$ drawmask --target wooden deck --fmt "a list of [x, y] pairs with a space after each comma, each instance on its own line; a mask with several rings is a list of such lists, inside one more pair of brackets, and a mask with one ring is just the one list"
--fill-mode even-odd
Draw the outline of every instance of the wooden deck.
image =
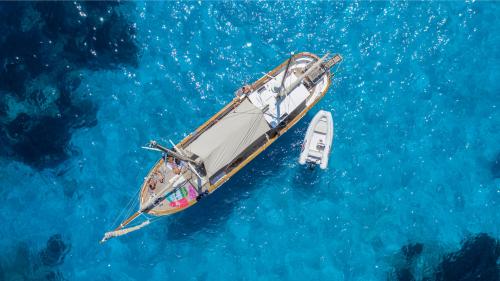
[[[186, 208], [194, 204], [198, 195], [208, 188], [201, 186], [201, 182], [197, 180], [197, 176], [186, 166], [180, 167], [181, 171], [180, 175], [176, 175], [172, 169], [168, 167], [164, 160], [160, 159], [149, 173], [142, 186], [140, 200], [141, 208], [153, 198], [170, 193], [177, 187], [178, 190], [163, 200], [151, 210], [148, 213], [155, 215], [163, 215], [176, 212]], [[187, 200], [183, 200], [183, 198], [187, 198]]]

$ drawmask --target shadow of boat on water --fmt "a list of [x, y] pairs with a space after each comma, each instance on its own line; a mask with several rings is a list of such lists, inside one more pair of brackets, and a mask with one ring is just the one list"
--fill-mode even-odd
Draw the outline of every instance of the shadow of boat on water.
[[316, 165], [308, 164], [303, 165], [299, 165], [293, 179], [293, 185], [299, 189], [306, 191], [310, 191], [310, 187], [317, 185], [321, 180], [320, 174], [322, 170]]
[[307, 198], [315, 200], [321, 200], [327, 197], [333, 200], [337, 200], [342, 197], [339, 192], [340, 188], [335, 188], [334, 184], [327, 178], [332, 176], [325, 171], [327, 170], [323, 170], [317, 165], [307, 165], [299, 165], [295, 171], [292, 183], [293, 183], [294, 191], [299, 198]]
[[252, 191], [271, 174], [278, 173], [282, 168], [284, 163], [290, 159], [290, 150], [286, 147], [298, 139], [302, 140], [306, 128], [311, 118], [304, 117], [294, 128], [290, 130], [252, 161], [247, 166], [237, 173], [217, 191], [202, 200], [192, 207], [176, 215], [172, 216], [167, 224], [167, 238], [170, 240], [177, 240], [188, 239], [197, 232], [203, 230], [209, 233], [215, 232], [220, 225], [224, 223], [240, 200], [252, 197]]

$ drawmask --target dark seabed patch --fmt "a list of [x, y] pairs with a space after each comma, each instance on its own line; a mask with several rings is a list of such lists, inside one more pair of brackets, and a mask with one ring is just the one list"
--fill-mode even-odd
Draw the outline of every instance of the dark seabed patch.
[[32, 248], [26, 243], [20, 243], [10, 249], [3, 252], [0, 258], [0, 280], [66, 280], [58, 267], [64, 262], [65, 255], [70, 251], [70, 244], [59, 234], [55, 234], [50, 237], [47, 242], [45, 247], [41, 249]]
[[498, 153], [494, 161], [492, 161], [491, 168], [491, 172], [493, 177], [496, 178], [500, 178], [500, 153]]
[[395, 270], [389, 276], [389, 280], [406, 281], [412, 281], [416, 280], [413, 273], [414, 261], [420, 256], [425, 246], [421, 243], [410, 243], [405, 245], [401, 248], [397, 266], [395, 266]]
[[465, 241], [459, 251], [451, 253], [445, 256], [436, 271], [435, 280], [444, 281], [476, 280], [493, 281], [500, 280], [500, 270], [497, 261], [500, 257], [500, 242], [486, 234], [480, 234]]
[[422, 253], [424, 246], [422, 243], [412, 243], [402, 247], [401, 251], [408, 261], [410, 261]]
[[46, 247], [40, 251], [40, 257], [43, 264], [49, 266], [53, 266], [62, 264], [66, 255], [69, 250], [69, 246], [64, 242], [60, 233], [55, 235], [51, 236], [47, 242]]
[[[397, 259], [394, 271], [389, 274], [388, 280], [407, 281], [418, 279], [414, 276], [419, 276], [418, 280], [439, 281], [466, 281], [470, 280], [483, 281], [496, 281], [500, 280], [500, 268], [498, 264], [500, 257], [500, 242], [486, 234], [481, 233], [477, 235], [467, 239], [463, 243], [459, 251], [444, 254], [439, 252], [432, 253], [422, 256], [422, 260], [419, 264], [426, 264], [435, 270], [429, 272], [425, 270], [419, 274], [416, 273], [423, 270], [418, 268], [418, 266], [415, 260], [421, 254], [424, 249], [424, 245], [420, 243], [409, 244], [401, 248], [402, 258]], [[442, 257], [435, 261], [432, 257], [437, 255]]]
[[122, 65], [136, 67], [138, 59], [138, 48], [135, 41], [135, 29], [120, 12], [118, 2], [24, 2], [18, 3], [0, 3], [0, 17], [4, 18], [0, 26], [0, 59], [3, 66], [0, 71], [0, 155], [17, 159], [37, 168], [53, 167], [71, 155], [70, 139], [73, 131], [78, 128], [95, 126], [97, 109], [95, 104], [89, 99], [78, 94], [76, 90], [81, 82], [81, 70], [114, 69]]
[[399, 269], [396, 274], [397, 274], [397, 280], [400, 281], [414, 281], [415, 279], [409, 268], [405, 267]]

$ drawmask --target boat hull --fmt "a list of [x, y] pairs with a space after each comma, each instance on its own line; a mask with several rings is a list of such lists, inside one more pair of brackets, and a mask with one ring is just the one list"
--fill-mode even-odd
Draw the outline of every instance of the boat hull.
[[321, 169], [327, 169], [333, 137], [333, 119], [331, 113], [326, 111], [320, 110], [314, 117], [307, 129], [303, 144], [303, 148], [298, 162], [303, 165], [307, 163], [319, 164]]
[[[287, 122], [285, 126], [279, 128], [274, 136], [267, 138], [267, 141], [254, 151], [243, 159], [226, 174], [215, 181], [211, 183], [207, 182], [207, 192], [212, 193], [225, 183], [245, 166], [279, 138], [283, 134], [300, 121], [308, 111], [318, 103], [324, 96], [327, 92], [331, 82], [330, 73], [326, 72], [326, 83], [322, 89], [311, 102], [292, 119]], [[193, 132], [187, 136], [180, 142], [176, 146], [180, 148], [185, 148], [192, 138], [208, 129], [211, 125], [240, 103], [239, 98], [235, 97], [232, 101]], [[183, 210], [190, 207], [195, 204], [198, 200], [190, 200], [185, 204], [177, 208], [162, 210], [151, 209], [148, 213], [153, 215], [160, 216], [169, 215]], [[286, 60], [254, 83], [251, 85], [255, 90], [268, 82], [273, 76], [284, 68], [288, 61]], [[146, 180], [142, 185], [139, 199], [142, 204], [148, 200], [148, 189]], [[303, 52], [294, 56], [295, 59], [306, 58], [310, 58], [316, 60], [320, 58], [312, 53]], [[165, 164], [163, 159], [160, 159], [151, 170], [146, 178], [148, 178], [163, 165]]]

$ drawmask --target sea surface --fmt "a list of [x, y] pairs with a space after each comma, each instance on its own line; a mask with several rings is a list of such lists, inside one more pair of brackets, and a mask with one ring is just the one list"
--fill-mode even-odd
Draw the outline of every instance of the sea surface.
[[[425, 280], [500, 280], [500, 2], [232, 2], [44, 2], [0, 3], [0, 212], [0, 280]], [[159, 156], [139, 148], [153, 138], [165, 144], [180, 141], [233, 98], [234, 91], [243, 84], [253, 82], [286, 59], [291, 52], [339, 53], [345, 59], [336, 71], [328, 94], [294, 127], [212, 195], [186, 211], [154, 222], [143, 230], [99, 245], [103, 233], [115, 227], [128, 203], [137, 203], [137, 192], [147, 172]], [[328, 170], [312, 169], [297, 164], [301, 143], [309, 121], [320, 108], [332, 112], [336, 129]]]

